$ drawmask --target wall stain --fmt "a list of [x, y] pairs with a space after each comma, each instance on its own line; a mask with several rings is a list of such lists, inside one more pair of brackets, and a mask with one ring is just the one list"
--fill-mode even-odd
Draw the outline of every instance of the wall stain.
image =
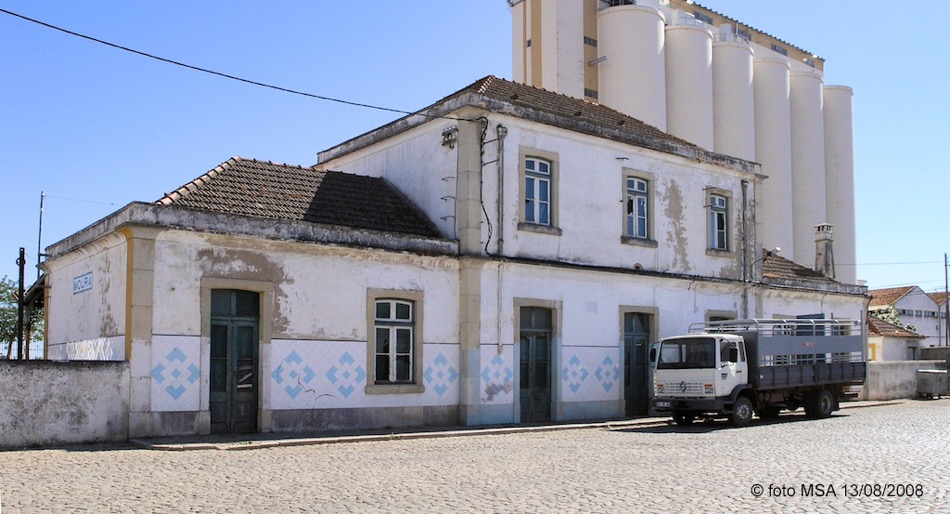
[[672, 252], [673, 258], [671, 263], [672, 271], [686, 273], [691, 272], [691, 266], [688, 259], [686, 229], [684, 223], [684, 200], [682, 191], [675, 181], [669, 181], [664, 189], [666, 195], [661, 200], [665, 207], [665, 215], [670, 224], [670, 228], [666, 235], [666, 240]]
[[283, 265], [274, 261], [257, 251], [221, 248], [217, 247], [198, 250], [197, 257], [201, 271], [203, 276], [207, 277], [268, 282], [274, 284], [274, 310], [272, 324], [273, 333], [285, 333], [291, 324], [285, 313], [284, 306], [290, 305], [288, 296], [284, 289], [285, 285], [293, 284], [294, 280], [287, 275]]

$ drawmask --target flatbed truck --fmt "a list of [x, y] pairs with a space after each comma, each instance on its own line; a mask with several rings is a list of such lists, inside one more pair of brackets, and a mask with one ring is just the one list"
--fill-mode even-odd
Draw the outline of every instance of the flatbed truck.
[[854, 395], [849, 388], [864, 383], [867, 367], [863, 349], [865, 344], [863, 323], [850, 320], [804, 319], [748, 319], [693, 324], [686, 335], [664, 338], [653, 349], [651, 357], [655, 361], [653, 410], [660, 414], [669, 414], [678, 425], [687, 425], [698, 419], [728, 419], [733, 426], [747, 426], [755, 413], [761, 418], [774, 418], [783, 410], [795, 411], [802, 406], [806, 415], [813, 418], [829, 417], [839, 406], [839, 402]]

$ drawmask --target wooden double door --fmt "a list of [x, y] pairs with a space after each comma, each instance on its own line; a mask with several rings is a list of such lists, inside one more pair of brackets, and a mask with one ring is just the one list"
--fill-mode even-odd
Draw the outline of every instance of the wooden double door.
[[260, 331], [259, 310], [259, 294], [254, 292], [222, 289], [212, 291], [210, 346], [210, 373], [209, 402], [212, 433], [244, 433], [257, 431], [259, 392], [259, 335]]

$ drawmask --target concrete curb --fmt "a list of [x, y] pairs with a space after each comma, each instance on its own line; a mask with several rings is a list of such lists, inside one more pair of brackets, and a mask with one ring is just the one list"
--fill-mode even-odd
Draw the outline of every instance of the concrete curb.
[[[288, 434], [289, 438], [255, 439], [267, 434], [248, 434], [248, 439], [219, 442], [173, 442], [166, 438], [144, 439], [129, 439], [130, 444], [147, 449], [162, 451], [189, 451], [206, 450], [235, 451], [297, 446], [368, 442], [473, 436], [482, 435], [500, 435], [586, 429], [616, 429], [632, 427], [664, 426], [672, 423], [672, 419], [665, 417], [646, 417], [641, 418], [595, 422], [525, 426], [515, 426], [471, 428], [348, 435], [337, 435], [298, 437]], [[888, 401], [871, 401], [849, 402], [841, 405], [841, 409], [864, 408], [902, 404], [905, 400], [892, 400]], [[196, 436], [197, 440], [205, 436]]]

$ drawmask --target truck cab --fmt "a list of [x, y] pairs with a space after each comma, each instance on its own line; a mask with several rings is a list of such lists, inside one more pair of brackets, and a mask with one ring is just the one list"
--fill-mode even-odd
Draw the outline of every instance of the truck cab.
[[655, 397], [654, 408], [657, 412], [672, 412], [674, 420], [679, 424], [688, 424], [703, 413], [728, 411], [735, 404], [736, 392], [747, 386], [748, 368], [744, 341], [741, 336], [729, 334], [700, 334], [673, 337], [662, 340], [658, 350], [654, 380]]

